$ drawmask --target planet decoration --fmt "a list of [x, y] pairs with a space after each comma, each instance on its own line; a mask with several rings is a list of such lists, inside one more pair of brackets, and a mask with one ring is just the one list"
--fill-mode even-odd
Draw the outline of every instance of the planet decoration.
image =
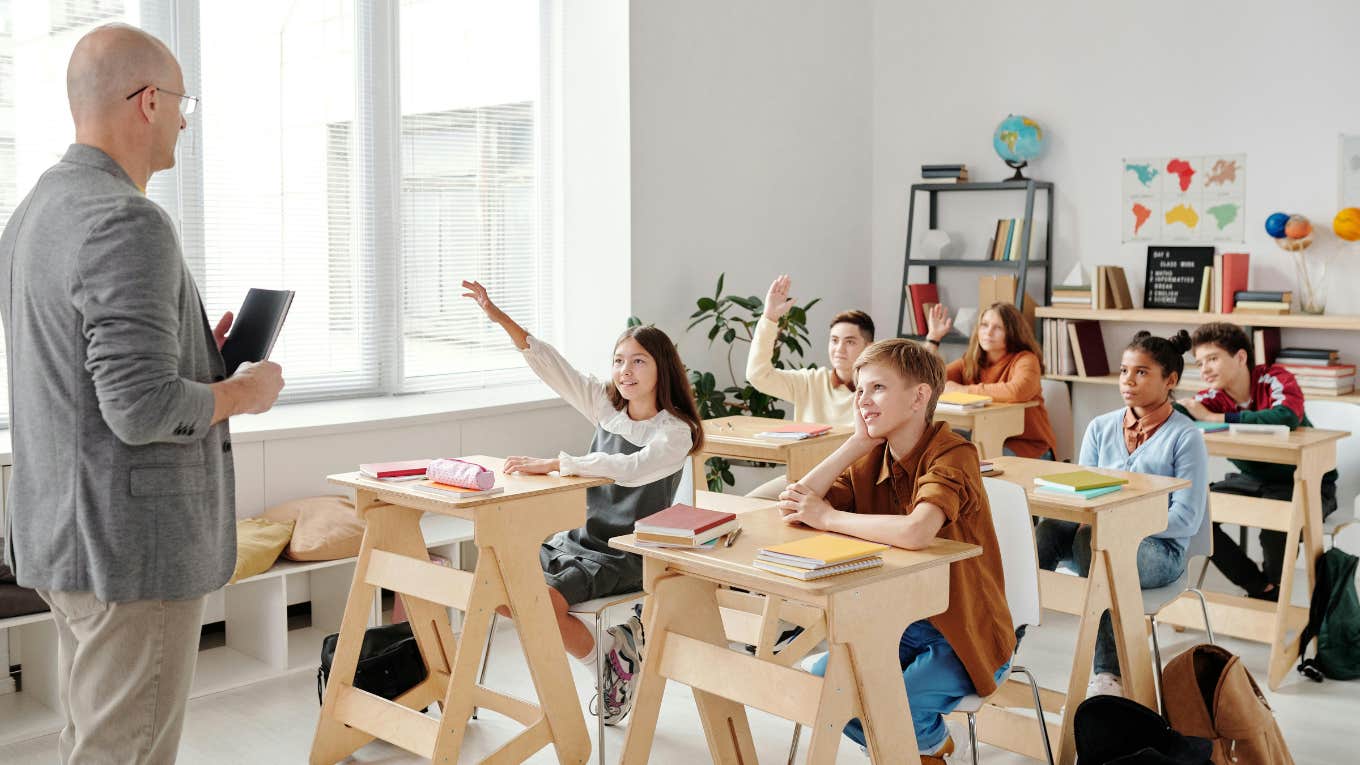
[[1281, 249], [1292, 252], [1299, 252], [1308, 248], [1313, 242], [1313, 227], [1307, 216], [1278, 212], [1268, 216], [1265, 225], [1266, 231]]
[[1348, 207], [1339, 211], [1333, 220], [1333, 232], [1341, 239], [1351, 242], [1360, 241], [1360, 208]]
[[1021, 171], [1029, 161], [1038, 157], [1044, 152], [1046, 146], [1043, 128], [1035, 121], [1025, 116], [1012, 114], [1003, 119], [994, 132], [993, 143], [994, 150], [1003, 160], [1007, 166], [1015, 170], [1015, 174], [1008, 180], [1026, 180]]

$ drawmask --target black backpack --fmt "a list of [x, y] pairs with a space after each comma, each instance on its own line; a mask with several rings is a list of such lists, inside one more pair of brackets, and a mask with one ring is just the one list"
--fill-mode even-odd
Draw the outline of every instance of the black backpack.
[[1316, 652], [1314, 658], [1302, 660], [1297, 670], [1306, 677], [1321, 683], [1324, 677], [1341, 680], [1360, 678], [1360, 605], [1355, 584], [1358, 558], [1333, 546], [1317, 559], [1315, 585], [1310, 605], [1308, 622], [1300, 636], [1300, 655], [1306, 650], [1310, 641], [1316, 638]]
[[[393, 700], [425, 680], [428, 674], [410, 625], [406, 622], [370, 628], [365, 633], [352, 686], [389, 700]], [[327, 635], [323, 640], [317, 680], [319, 702], [324, 699], [325, 684], [328, 680], [338, 640], [338, 633]]]
[[1160, 715], [1136, 702], [1116, 696], [1102, 695], [1086, 699], [1077, 707], [1073, 721], [1077, 758], [1080, 765], [1211, 765], [1212, 744], [1207, 739], [1179, 734]]

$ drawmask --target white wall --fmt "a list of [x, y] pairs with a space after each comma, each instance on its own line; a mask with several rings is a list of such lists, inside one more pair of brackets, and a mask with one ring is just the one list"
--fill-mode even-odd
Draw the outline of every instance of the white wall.
[[[815, 349], [810, 359], [825, 365], [826, 324], [836, 311], [868, 304], [871, 135], [870, 6], [867, 2], [689, 1], [635, 0], [631, 6], [632, 303], [634, 314], [663, 328], [677, 341], [687, 364], [717, 370], [721, 361], [706, 351], [707, 337], [683, 332], [698, 297], [711, 294], [719, 273], [727, 272], [727, 285], [738, 293], [763, 297], [774, 275], [792, 273], [796, 299], [824, 298], [810, 318]], [[744, 366], [744, 345], [735, 364], [739, 378]]]
[[[1076, 263], [1122, 265], [1140, 302], [1146, 247], [1120, 245], [1121, 158], [1182, 153], [1244, 152], [1247, 156], [1246, 214], [1253, 287], [1291, 289], [1295, 281], [1291, 263], [1263, 232], [1264, 217], [1277, 210], [1304, 213], [1325, 232], [1315, 247], [1336, 246], [1329, 227], [1337, 208], [1338, 133], [1360, 133], [1360, 98], [1355, 98], [1355, 30], [1359, 9], [1345, 0], [1299, 3], [1151, 0], [1135, 5], [1052, 0], [1015, 13], [1013, 4], [992, 0], [963, 3], [876, 1], [873, 24], [873, 307], [875, 316], [895, 315], [905, 232], [907, 190], [924, 162], [967, 162], [974, 180], [999, 180], [1010, 174], [991, 149], [992, 130], [1011, 111], [1036, 118], [1047, 130], [1048, 152], [1026, 173], [1056, 183], [1055, 276], [1060, 279]], [[1360, 314], [1360, 293], [1350, 287], [1360, 275], [1360, 259], [1334, 261], [1327, 312]], [[1284, 343], [1336, 346], [1352, 361], [1360, 359], [1360, 339], [1343, 333], [1285, 332]], [[941, 227], [973, 225], [974, 246], [984, 246], [996, 218], [1018, 216], [1018, 209], [981, 209]], [[1078, 417], [1119, 404], [1110, 387], [1078, 386]], [[1136, 327], [1107, 327], [1106, 342], [1113, 357]], [[976, 304], [976, 293], [961, 285], [941, 298], [963, 305]]]

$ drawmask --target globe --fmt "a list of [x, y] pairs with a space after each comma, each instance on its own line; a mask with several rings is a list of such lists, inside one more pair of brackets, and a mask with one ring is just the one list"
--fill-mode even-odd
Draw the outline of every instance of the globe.
[[1045, 148], [1045, 141], [1042, 127], [1035, 121], [1023, 115], [1011, 115], [1003, 120], [996, 129], [993, 139], [994, 149], [1007, 165], [1016, 171], [1010, 180], [1026, 180], [1021, 171], [1031, 160], [1040, 156]]

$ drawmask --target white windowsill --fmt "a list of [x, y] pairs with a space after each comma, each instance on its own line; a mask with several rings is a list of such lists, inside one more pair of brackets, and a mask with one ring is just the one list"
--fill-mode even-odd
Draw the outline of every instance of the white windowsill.
[[[541, 382], [534, 381], [480, 389], [406, 395], [347, 399], [283, 405], [263, 414], [238, 416], [231, 420], [232, 440], [236, 443], [248, 443], [287, 438], [367, 431], [438, 422], [455, 422], [484, 417], [507, 411], [521, 411], [565, 405], [553, 391]], [[12, 464], [10, 430], [0, 430], [0, 464]]]

